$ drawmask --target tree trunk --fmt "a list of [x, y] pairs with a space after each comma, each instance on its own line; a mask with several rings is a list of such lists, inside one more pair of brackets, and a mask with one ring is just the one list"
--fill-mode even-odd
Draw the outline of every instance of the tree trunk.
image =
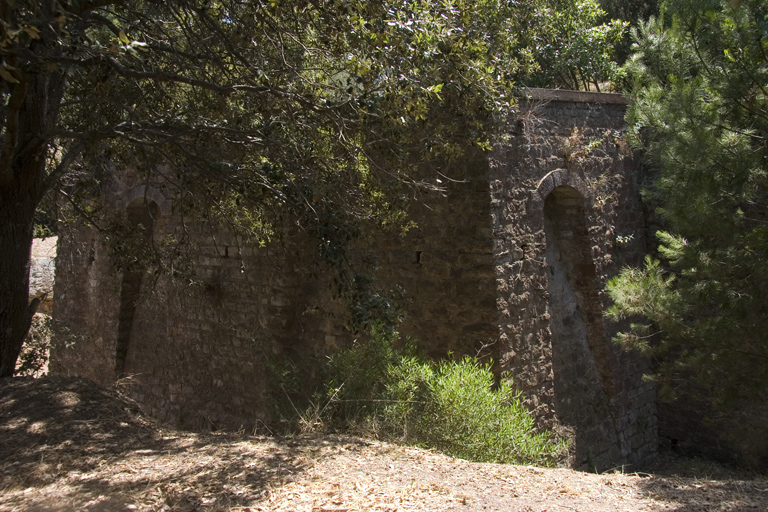
[[[16, 57], [25, 53], [16, 48], [8, 51], [10, 64], [18, 64], [16, 82], [4, 82], [4, 107], [0, 108], [2, 127], [0, 134], [0, 378], [13, 376], [23, 341], [29, 329], [38, 301], [29, 304], [29, 266], [33, 236], [35, 211], [47, 188], [53, 185], [45, 183], [48, 152], [52, 130], [57, 124], [66, 78], [64, 71], [42, 72], [37, 68], [33, 74], [21, 70], [22, 66], [16, 62]], [[40, 62], [61, 54], [61, 47], [54, 23], [41, 28], [38, 38], [32, 40], [27, 50]], [[53, 15], [56, 2], [39, 3], [42, 17]]]
[[9, 377], [13, 375], [20, 350], [38, 303], [29, 304], [29, 267], [34, 224], [34, 216], [36, 201], [27, 194], [22, 195], [10, 187], [0, 187], [0, 378]]

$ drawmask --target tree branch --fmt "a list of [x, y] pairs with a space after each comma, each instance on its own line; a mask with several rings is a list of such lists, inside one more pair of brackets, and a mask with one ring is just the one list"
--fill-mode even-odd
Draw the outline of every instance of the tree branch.
[[56, 183], [68, 170], [73, 161], [77, 159], [88, 145], [93, 142], [93, 139], [85, 139], [79, 141], [69, 150], [56, 167], [45, 177], [42, 188], [41, 194], [43, 194], [54, 187]]
[[80, 207], [75, 199], [64, 191], [60, 189], [57, 191], [65, 198], [75, 211], [93, 225], [96, 230], [100, 232], [105, 230], [100, 226], [94, 217]]

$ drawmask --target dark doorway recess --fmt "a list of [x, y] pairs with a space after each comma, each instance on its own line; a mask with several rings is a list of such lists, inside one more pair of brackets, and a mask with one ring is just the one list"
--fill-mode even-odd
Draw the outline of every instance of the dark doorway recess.
[[577, 457], [588, 458], [585, 447], [590, 445], [589, 438], [597, 425], [610, 417], [610, 400], [615, 394], [608, 348], [603, 326], [602, 307], [587, 225], [584, 199], [574, 187], [560, 185], [547, 196], [544, 206], [544, 224], [547, 242], [547, 268], [550, 320], [556, 413], [561, 422], [575, 428]]
[[[128, 266], [124, 269], [121, 286], [117, 341], [115, 349], [115, 377], [119, 378], [124, 374], [129, 345], [133, 329], [136, 309], [140, 298], [143, 279], [147, 269], [139, 262]], [[148, 201], [144, 198], [138, 198], [129, 204], [127, 208], [128, 223], [140, 233], [140, 243], [146, 245], [151, 244], [155, 221], [160, 209], [154, 201]]]

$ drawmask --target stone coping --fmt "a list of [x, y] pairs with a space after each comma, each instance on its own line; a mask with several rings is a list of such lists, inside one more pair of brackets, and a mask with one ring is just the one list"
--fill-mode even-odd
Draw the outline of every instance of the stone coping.
[[535, 88], [521, 88], [521, 99], [529, 101], [550, 101], [565, 102], [596, 103], [611, 104], [628, 105], [631, 101], [621, 94], [613, 93], [604, 93], [581, 91]]

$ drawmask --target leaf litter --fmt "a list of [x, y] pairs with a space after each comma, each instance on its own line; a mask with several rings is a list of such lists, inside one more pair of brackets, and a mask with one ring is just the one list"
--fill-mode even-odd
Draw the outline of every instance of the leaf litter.
[[411, 511], [613, 512], [618, 511], [739, 512], [768, 510], [768, 480], [734, 472], [710, 463], [676, 459], [660, 463], [657, 473], [626, 474], [619, 471], [598, 475], [570, 470], [468, 462], [431, 451], [350, 436], [314, 435], [280, 438], [185, 432], [161, 427], [142, 414], [137, 404], [115, 392], [81, 379], [62, 377], [5, 379], [0, 386], [0, 512], [149, 511], [158, 512], [279, 511], [294, 512]]

